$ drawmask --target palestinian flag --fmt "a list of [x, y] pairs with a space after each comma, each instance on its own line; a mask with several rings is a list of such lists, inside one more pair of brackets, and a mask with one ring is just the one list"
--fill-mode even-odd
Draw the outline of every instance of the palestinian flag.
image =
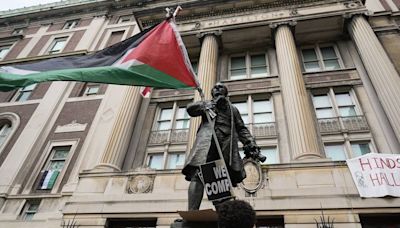
[[42, 171], [42, 174], [41, 178], [39, 182], [38, 189], [46, 190], [48, 189], [52, 189], [58, 176], [60, 172], [56, 170], [45, 170], [47, 171]]
[[172, 20], [166, 20], [161, 23], [119, 43], [92, 54], [84, 56], [76, 56], [55, 58], [34, 63], [0, 67], [0, 91], [9, 91], [19, 87], [24, 87], [36, 83], [47, 81], [77, 81], [142, 86], [148, 86], [156, 88], [169, 88], [173, 89], [184, 88], [197, 88], [199, 85], [193, 70], [185, 48], [175, 24]]

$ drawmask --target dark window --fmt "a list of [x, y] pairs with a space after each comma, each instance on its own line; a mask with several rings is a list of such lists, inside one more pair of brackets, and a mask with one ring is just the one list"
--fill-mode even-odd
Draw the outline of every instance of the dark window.
[[67, 158], [71, 148], [71, 146], [57, 146], [53, 147], [49, 157], [47, 161], [40, 174], [40, 179], [38, 184], [37, 189], [42, 190], [50, 190], [53, 188], [56, 181], [59, 175], [63, 169], [67, 160]]
[[284, 228], [284, 220], [283, 216], [278, 216], [280, 217], [267, 217], [257, 218], [256, 228]]
[[69, 29], [75, 28], [79, 23], [79, 19], [75, 20], [71, 20], [66, 22], [63, 27], [64, 30]]
[[25, 220], [27, 221], [32, 220], [34, 215], [36, 214], [40, 204], [40, 198], [39, 200], [35, 199], [36, 200], [27, 200], [23, 208], [23, 209], [20, 214], [20, 218], [21, 220]]
[[33, 84], [28, 86], [27, 86], [20, 89], [17, 92], [11, 100], [13, 103], [13, 101], [18, 102], [27, 101], [30, 97], [35, 88], [36, 88], [37, 84]]
[[11, 45], [6, 45], [4, 46], [0, 46], [0, 60], [4, 59], [10, 50], [11, 49]]
[[85, 83], [80, 93], [80, 96], [86, 96], [97, 95], [99, 93], [100, 89], [100, 84], [94, 83]]
[[106, 47], [107, 45], [107, 47], [117, 43], [121, 41], [123, 36], [125, 32], [124, 30], [122, 31], [118, 31], [112, 32], [109, 38]]
[[151, 228], [155, 228], [157, 224], [157, 219], [155, 218], [151, 218], [147, 219], [137, 219], [133, 220], [125, 219], [112, 219], [108, 220], [107, 228]]
[[360, 215], [360, 220], [362, 227], [363, 228], [400, 228], [400, 214], [378, 214], [376, 215]]

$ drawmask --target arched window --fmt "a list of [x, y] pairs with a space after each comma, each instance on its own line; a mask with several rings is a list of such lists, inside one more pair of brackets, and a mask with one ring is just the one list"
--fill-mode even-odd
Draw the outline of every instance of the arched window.
[[0, 145], [1, 145], [6, 141], [7, 137], [11, 131], [11, 122], [8, 120], [2, 120], [0, 126]]
[[6, 113], [0, 113], [0, 153], [1, 153], [14, 133], [18, 127], [20, 122], [20, 119], [18, 115], [14, 113], [8, 112], [4, 112]]

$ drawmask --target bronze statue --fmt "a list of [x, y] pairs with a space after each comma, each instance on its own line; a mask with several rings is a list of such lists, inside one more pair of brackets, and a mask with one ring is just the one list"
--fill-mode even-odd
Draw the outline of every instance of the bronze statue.
[[[196, 140], [186, 161], [182, 172], [185, 176], [185, 179], [190, 182], [188, 193], [189, 197], [189, 210], [198, 210], [200, 206], [203, 195], [203, 184], [198, 175], [199, 171], [199, 166], [208, 162], [220, 159], [216, 146], [215, 141], [212, 136], [212, 130], [214, 129], [220, 145], [233, 187], [236, 187], [246, 176], [243, 166], [243, 162], [239, 155], [238, 140], [243, 144], [246, 157], [251, 157], [256, 160], [265, 161], [266, 157], [260, 154], [260, 149], [255, 142], [249, 131], [245, 125], [237, 108], [231, 104], [227, 97], [228, 93], [227, 87], [221, 83], [217, 83], [211, 91], [213, 99], [210, 101], [201, 101], [192, 103], [187, 106], [187, 113], [193, 117], [202, 116], [202, 122], [197, 132]], [[211, 113], [211, 124], [207, 119], [206, 112]]]

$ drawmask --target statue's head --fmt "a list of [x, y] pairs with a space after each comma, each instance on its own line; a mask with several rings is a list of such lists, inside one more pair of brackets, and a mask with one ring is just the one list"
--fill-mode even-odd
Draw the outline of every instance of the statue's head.
[[213, 98], [216, 98], [221, 96], [226, 97], [227, 97], [228, 93], [228, 89], [227, 88], [223, 83], [219, 82], [218, 81], [212, 89], [211, 92]]

